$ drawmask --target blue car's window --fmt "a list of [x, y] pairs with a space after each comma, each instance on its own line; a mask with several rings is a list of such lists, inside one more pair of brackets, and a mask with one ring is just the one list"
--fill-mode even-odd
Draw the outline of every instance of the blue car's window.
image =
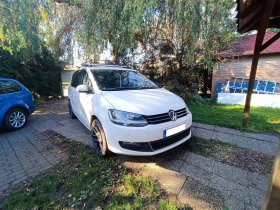
[[9, 93], [17, 92], [21, 90], [21, 87], [17, 84], [15, 82], [9, 81], [0, 81], [0, 94], [4, 94]]

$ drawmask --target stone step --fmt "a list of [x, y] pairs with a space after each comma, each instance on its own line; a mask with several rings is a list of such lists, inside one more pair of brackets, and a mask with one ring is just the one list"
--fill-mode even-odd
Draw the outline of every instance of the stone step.
[[[277, 150], [279, 143], [279, 138], [275, 136], [266, 135], [260, 134], [255, 134], [243, 132], [232, 129], [224, 128], [216, 126], [203, 124], [193, 123], [192, 131], [192, 135], [196, 137], [201, 138], [208, 140], [214, 140], [219, 141], [233, 145], [243, 148], [253, 150], [264, 154], [276, 156]], [[254, 138], [255, 135], [259, 138]]]

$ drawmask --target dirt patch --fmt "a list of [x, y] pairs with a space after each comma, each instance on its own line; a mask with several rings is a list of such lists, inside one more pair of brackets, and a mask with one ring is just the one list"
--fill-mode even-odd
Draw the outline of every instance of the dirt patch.
[[61, 113], [68, 112], [68, 106], [67, 108], [68, 102], [67, 98], [53, 98], [51, 99], [45, 100], [44, 102], [38, 103], [37, 101], [37, 110], [41, 112], [42, 113]]

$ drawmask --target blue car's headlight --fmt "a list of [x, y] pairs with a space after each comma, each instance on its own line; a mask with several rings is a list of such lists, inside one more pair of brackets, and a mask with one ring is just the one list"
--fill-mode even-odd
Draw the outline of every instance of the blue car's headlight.
[[124, 126], [128, 126], [139, 127], [147, 125], [148, 123], [144, 117], [142, 115], [128, 112], [111, 109], [109, 111], [109, 116], [111, 121], [116, 124]]

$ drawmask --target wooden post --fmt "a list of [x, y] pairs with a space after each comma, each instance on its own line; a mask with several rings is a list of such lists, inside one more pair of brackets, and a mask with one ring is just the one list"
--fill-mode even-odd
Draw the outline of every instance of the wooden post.
[[276, 0], [267, 0], [262, 18], [261, 17], [259, 28], [257, 34], [255, 45], [254, 53], [252, 61], [250, 76], [249, 81], [248, 89], [243, 115], [243, 122], [242, 120], [243, 127], [246, 127], [248, 123], [250, 109], [251, 99], [253, 91], [254, 83], [256, 75], [257, 69], [260, 53], [262, 50], [264, 37], [266, 32], [266, 30], [269, 24], [269, 19], [270, 17]]
[[279, 145], [277, 154], [274, 161], [274, 165], [270, 182], [268, 189], [266, 193], [265, 200], [263, 204], [262, 210], [273, 210], [280, 209], [280, 145]]

